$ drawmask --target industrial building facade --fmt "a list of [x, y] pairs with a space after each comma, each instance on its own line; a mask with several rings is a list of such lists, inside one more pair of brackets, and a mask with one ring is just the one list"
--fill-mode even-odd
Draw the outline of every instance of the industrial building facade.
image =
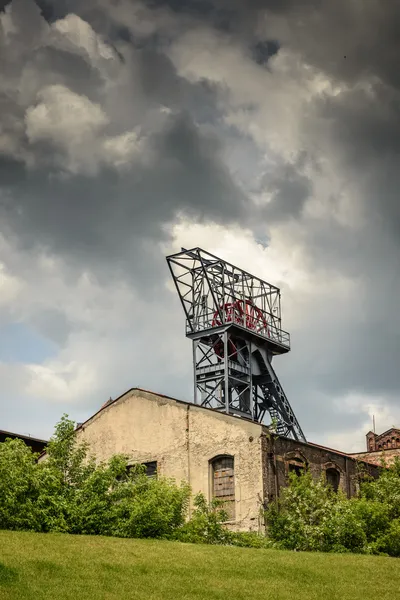
[[[78, 426], [76, 432], [78, 440], [87, 442], [91, 452], [98, 461], [105, 461], [118, 452], [127, 455], [132, 464], [143, 463], [149, 474], [156, 472], [159, 476], [173, 478], [177, 483], [188, 482], [194, 494], [201, 492], [209, 499], [216, 497], [224, 501], [231, 527], [240, 530], [261, 530], [263, 526], [262, 509], [279, 494], [281, 488], [287, 485], [289, 471], [299, 472], [307, 467], [316, 478], [325, 473], [327, 478], [335, 489], [341, 489], [349, 498], [356, 493], [358, 478], [358, 461], [342, 453], [312, 444], [272, 435], [265, 426], [247, 419], [237, 417], [135, 388], [127, 392], [115, 400], [107, 402], [100, 410], [84, 423]], [[378, 474], [378, 469], [370, 464], [364, 467], [374, 476]]]
[[374, 432], [370, 431], [366, 434], [367, 452], [351, 454], [351, 456], [357, 459], [376, 465], [380, 465], [384, 463], [388, 466], [392, 465], [396, 459], [400, 459], [400, 429], [394, 427], [379, 435]]

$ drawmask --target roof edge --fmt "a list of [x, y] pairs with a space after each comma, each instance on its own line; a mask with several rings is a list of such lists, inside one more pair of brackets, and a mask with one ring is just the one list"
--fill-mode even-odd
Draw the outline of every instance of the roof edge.
[[4, 430], [0, 430], [0, 434], [4, 434], [7, 435], [21, 439], [32, 440], [32, 441], [47, 444], [49, 440], [46, 440], [28, 435], [21, 434]]

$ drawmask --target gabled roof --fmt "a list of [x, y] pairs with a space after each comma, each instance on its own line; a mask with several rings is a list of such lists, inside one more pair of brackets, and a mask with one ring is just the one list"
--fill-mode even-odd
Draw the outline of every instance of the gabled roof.
[[380, 434], [376, 436], [377, 438], [378, 439], [387, 435], [392, 432], [396, 432], [396, 433], [400, 434], [400, 429], [393, 427], [389, 429], [381, 434]]

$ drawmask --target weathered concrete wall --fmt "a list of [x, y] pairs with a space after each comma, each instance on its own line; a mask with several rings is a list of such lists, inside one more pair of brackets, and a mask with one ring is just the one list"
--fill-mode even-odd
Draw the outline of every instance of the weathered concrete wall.
[[234, 457], [235, 482], [235, 528], [244, 530], [257, 529], [261, 526], [259, 517], [263, 491], [261, 448], [261, 425], [235, 418], [140, 390], [131, 390], [116, 401], [106, 406], [76, 431], [78, 439], [87, 441], [98, 461], [106, 460], [115, 453], [123, 453], [129, 456], [132, 462], [142, 462], [157, 461], [159, 474], [189, 483], [194, 493], [203, 492], [210, 500], [211, 486], [209, 461], [216, 456], [227, 454]]
[[99, 462], [107, 460], [114, 454], [119, 453], [125, 454], [134, 462], [142, 462], [157, 461], [160, 475], [175, 478], [178, 482], [182, 480], [188, 481], [188, 470], [186, 428], [186, 411], [184, 407], [156, 395], [142, 393], [132, 390], [101, 410], [85, 423], [77, 431], [78, 438], [89, 443], [90, 450]]
[[188, 405], [190, 429], [189, 443], [190, 471], [190, 480], [193, 491], [203, 491], [209, 498], [211, 494], [209, 461], [216, 456], [226, 454], [234, 457], [236, 514], [236, 522], [237, 528], [245, 530], [257, 530], [261, 527], [260, 514], [263, 493], [261, 447], [261, 435], [262, 427], [258, 424], [205, 410]]

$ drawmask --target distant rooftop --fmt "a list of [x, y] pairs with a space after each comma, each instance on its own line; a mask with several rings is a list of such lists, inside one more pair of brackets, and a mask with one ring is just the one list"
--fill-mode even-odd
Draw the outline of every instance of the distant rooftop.
[[19, 434], [14, 432], [10, 432], [5, 430], [0, 430], [0, 443], [5, 442], [7, 438], [16, 439], [21, 439], [27, 446], [31, 447], [34, 452], [42, 452], [47, 445], [48, 441], [34, 437], [24, 434]]

